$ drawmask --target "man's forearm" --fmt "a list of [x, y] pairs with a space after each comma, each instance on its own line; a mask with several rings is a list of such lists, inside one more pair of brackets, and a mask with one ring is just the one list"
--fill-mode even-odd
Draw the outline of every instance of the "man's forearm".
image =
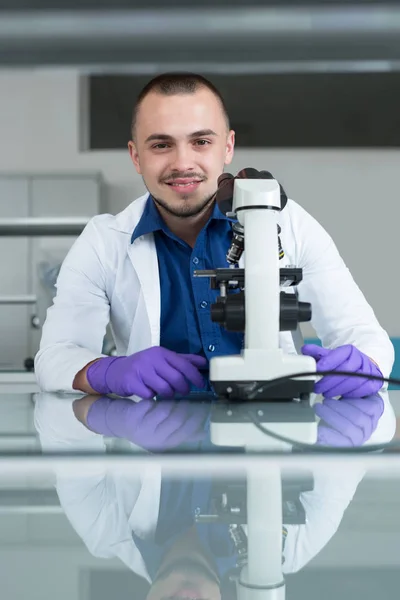
[[81, 423], [87, 427], [87, 417], [89, 410], [93, 403], [100, 399], [96, 396], [90, 395], [92, 396], [87, 396], [78, 399], [74, 401], [73, 406], [73, 410], [76, 417]]
[[101, 359], [97, 359], [90, 362], [82, 369], [77, 373], [74, 379], [73, 385], [73, 389], [78, 390], [84, 392], [88, 394], [98, 394], [98, 392], [91, 387], [87, 379], [87, 371], [90, 365]]

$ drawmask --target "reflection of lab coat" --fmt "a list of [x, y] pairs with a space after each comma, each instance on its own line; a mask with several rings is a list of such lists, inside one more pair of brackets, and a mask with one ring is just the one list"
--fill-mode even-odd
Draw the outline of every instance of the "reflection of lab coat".
[[[153, 234], [145, 235], [131, 244], [131, 235], [142, 214], [147, 198], [145, 194], [116, 216], [100, 215], [93, 218], [73, 246], [62, 266], [57, 285], [57, 295], [44, 324], [41, 345], [34, 365], [40, 388], [46, 391], [71, 391], [74, 377], [87, 363], [101, 356], [104, 335], [110, 317], [118, 355], [127, 355], [160, 343], [160, 297], [158, 263]], [[294, 265], [303, 269], [303, 281], [298, 288], [300, 300], [311, 302], [313, 313], [312, 323], [325, 348], [352, 343], [377, 362], [386, 377], [391, 371], [394, 358], [393, 347], [387, 335], [379, 325], [372, 310], [352, 278], [329, 235], [307, 212], [290, 199], [278, 219], [282, 229], [281, 240], [285, 256], [280, 262], [280, 267]], [[281, 347], [288, 352], [294, 352], [291, 332], [283, 332], [280, 336]]]
[[[144, 562], [132, 538], [132, 532], [142, 538], [150, 540], [155, 532], [159, 507], [161, 483], [161, 471], [155, 456], [151, 465], [135, 469], [134, 454], [131, 465], [126, 465], [124, 472], [113, 473], [110, 466], [106, 468], [99, 465], [74, 476], [58, 473], [56, 486], [61, 505], [68, 519], [91, 553], [100, 558], [117, 557], [133, 571], [150, 581]], [[314, 472], [314, 490], [300, 494], [300, 498], [306, 513], [306, 525], [287, 525], [288, 534], [285, 545], [283, 572], [290, 573], [298, 571], [320, 552], [335, 533], [364, 473], [363, 467], [351, 467], [339, 472], [331, 465], [330, 469]], [[45, 393], [36, 395], [35, 423], [44, 452], [105, 452], [105, 438], [88, 430], [75, 418], [72, 408], [73, 396]], [[395, 419], [388, 420], [381, 420], [369, 443], [387, 443], [394, 437]], [[192, 459], [201, 462], [201, 455]], [[386, 405], [391, 405], [386, 397]]]

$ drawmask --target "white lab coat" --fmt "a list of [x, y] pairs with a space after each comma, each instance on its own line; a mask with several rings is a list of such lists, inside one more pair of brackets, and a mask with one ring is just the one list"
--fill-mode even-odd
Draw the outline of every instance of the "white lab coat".
[[[99, 463], [96, 467], [83, 467], [72, 475], [60, 467], [56, 480], [56, 487], [61, 505], [72, 526], [81, 538], [92, 555], [103, 559], [118, 558], [130, 569], [150, 582], [150, 577], [142, 557], [132, 538], [132, 532], [144, 539], [151, 540], [156, 530], [159, 507], [161, 483], [161, 466], [154, 455], [151, 466], [137, 468], [133, 454], [131, 463], [123, 470], [113, 471], [112, 466]], [[283, 573], [295, 573], [310, 562], [324, 547], [336, 532], [345, 512], [365, 474], [365, 468], [362, 461], [344, 469], [335, 465], [331, 455], [328, 469], [319, 469], [314, 472], [314, 490], [300, 494], [300, 500], [306, 512], [306, 523], [302, 525], [287, 525], [288, 534], [285, 542]], [[90, 431], [75, 418], [72, 407], [76, 395], [42, 393], [36, 395], [35, 412], [35, 422], [43, 452], [85, 452], [104, 453], [111, 440]], [[376, 430], [367, 445], [389, 443], [393, 437], [395, 429], [395, 418], [393, 412], [391, 418], [381, 419]], [[127, 443], [128, 450], [135, 451], [133, 444]], [[391, 406], [386, 391], [385, 404]], [[192, 461], [201, 461], [201, 456], [195, 456]], [[304, 468], [309, 469], [306, 462]]]
[[[73, 391], [72, 385], [75, 375], [89, 362], [101, 356], [104, 336], [110, 319], [118, 355], [128, 355], [160, 343], [160, 292], [157, 256], [153, 233], [143, 236], [131, 244], [131, 236], [143, 212], [148, 194], [136, 200], [116, 216], [108, 214], [95, 216], [91, 220], [66, 257], [58, 277], [56, 297], [44, 323], [40, 348], [35, 360], [35, 369], [39, 387], [45, 391]], [[285, 255], [279, 266], [294, 265], [303, 269], [303, 282], [298, 286], [299, 300], [312, 303], [312, 325], [325, 347], [331, 348], [346, 344], [353, 344], [377, 362], [385, 377], [390, 374], [394, 359], [394, 350], [387, 333], [381, 328], [374, 314], [341, 258], [331, 238], [318, 222], [294, 201], [289, 200], [279, 217], [282, 244]], [[295, 351], [290, 331], [280, 333], [280, 345], [287, 352]]]

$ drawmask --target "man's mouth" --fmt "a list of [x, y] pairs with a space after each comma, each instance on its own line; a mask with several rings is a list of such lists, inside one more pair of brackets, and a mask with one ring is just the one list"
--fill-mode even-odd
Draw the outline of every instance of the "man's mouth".
[[202, 181], [198, 179], [185, 179], [181, 178], [183, 179], [175, 179], [170, 181], [166, 181], [167, 184], [172, 185], [189, 185], [195, 183], [199, 183]]
[[166, 181], [165, 183], [175, 190], [192, 190], [198, 187], [202, 181], [203, 180], [193, 179], [175, 179], [177, 180], [170, 181]]

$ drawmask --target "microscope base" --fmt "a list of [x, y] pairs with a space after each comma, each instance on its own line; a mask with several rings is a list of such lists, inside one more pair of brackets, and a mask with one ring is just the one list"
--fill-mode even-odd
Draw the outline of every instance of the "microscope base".
[[273, 384], [269, 381], [256, 381], [252, 380], [244, 381], [220, 381], [212, 381], [213, 387], [218, 396], [227, 400], [246, 402], [278, 400], [292, 400], [295, 398], [301, 399], [313, 392], [314, 384], [313, 380], [296, 380], [292, 379], [284, 382]]
[[288, 377], [297, 373], [309, 373], [315, 372], [315, 361], [312, 357], [284, 353], [282, 349], [252, 349], [246, 348], [238, 355], [216, 357], [210, 360], [210, 379], [217, 394], [226, 398], [234, 398], [240, 400], [251, 400], [286, 399], [301, 398], [302, 395], [313, 391], [316, 376], [308, 376], [294, 379], [288, 379], [284, 382], [274, 384], [273, 380], [277, 378]]
[[259, 420], [259, 424], [277, 434], [301, 443], [315, 444], [317, 440], [317, 421], [312, 407], [307, 402], [279, 402], [255, 403], [216, 403], [213, 407], [211, 417], [211, 442], [218, 446], [241, 447], [251, 450], [276, 450], [291, 449], [289, 445], [284, 442], [276, 440], [257, 428], [247, 414], [250, 410]]

